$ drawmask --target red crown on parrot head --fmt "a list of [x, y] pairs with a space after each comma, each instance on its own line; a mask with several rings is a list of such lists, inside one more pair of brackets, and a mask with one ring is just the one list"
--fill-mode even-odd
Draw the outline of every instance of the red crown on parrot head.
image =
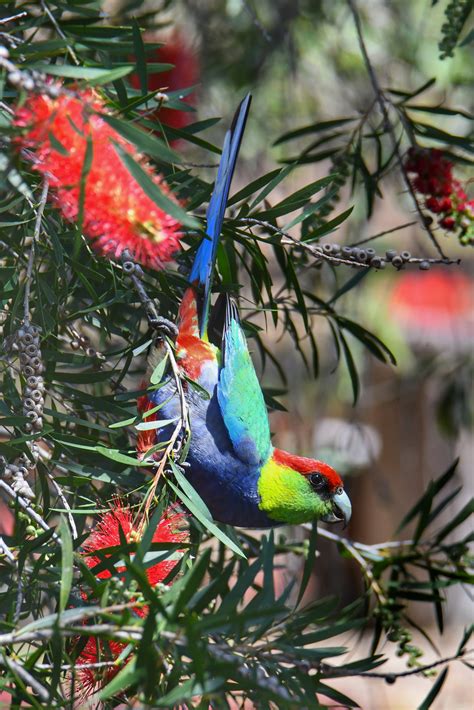
[[282, 450], [275, 448], [273, 452], [273, 458], [275, 462], [284, 465], [297, 471], [304, 475], [308, 475], [312, 473], [321, 473], [328, 481], [332, 490], [344, 485], [338, 473], [329, 465], [321, 461], [305, 457], [294, 455]]

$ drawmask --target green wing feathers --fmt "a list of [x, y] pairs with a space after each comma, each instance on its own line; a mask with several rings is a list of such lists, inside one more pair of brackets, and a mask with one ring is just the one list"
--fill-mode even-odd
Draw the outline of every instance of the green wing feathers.
[[261, 465], [269, 458], [271, 451], [271, 444], [268, 414], [259, 382], [247, 346], [246, 340], [234, 306], [227, 321], [223, 339], [223, 351], [224, 359], [217, 388], [217, 396], [222, 415], [236, 454], [244, 463]]

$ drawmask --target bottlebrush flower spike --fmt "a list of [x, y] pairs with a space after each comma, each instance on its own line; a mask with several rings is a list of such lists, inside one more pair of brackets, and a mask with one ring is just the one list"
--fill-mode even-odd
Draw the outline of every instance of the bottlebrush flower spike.
[[[140, 541], [146, 526], [141, 518], [137, 520], [130, 508], [123, 505], [120, 500], [116, 500], [110, 510], [103, 514], [96, 527], [91, 533], [83, 545], [83, 550], [86, 554], [85, 562], [91, 569], [102, 561], [94, 553], [109, 547], [119, 546], [121, 543], [119, 530], [121, 529], [127, 541], [131, 543]], [[188, 533], [180, 528], [185, 518], [184, 514], [168, 508], [164, 513], [153, 535], [152, 542], [159, 543], [174, 542], [186, 542], [188, 538]], [[177, 559], [173, 560], [165, 560], [147, 568], [146, 573], [150, 585], [154, 586], [163, 581], [177, 564]], [[103, 570], [96, 575], [100, 579], [105, 579], [111, 577], [109, 570]], [[137, 609], [137, 613], [142, 613], [142, 609]], [[119, 572], [125, 570], [118, 568]]]
[[[68, 221], [76, 221], [79, 215], [81, 200], [81, 180], [85, 177], [82, 231], [91, 241], [93, 247], [102, 255], [117, 259], [127, 248], [136, 261], [147, 267], [158, 269], [171, 259], [180, 246], [181, 225], [152, 201], [130, 174], [117, 153], [114, 143], [120, 146], [137, 161], [163, 193], [172, 201], [178, 202], [162, 176], [154, 172], [143, 155], [106, 123], [97, 112], [108, 113], [105, 104], [97, 93], [87, 88], [73, 95], [63, 93], [56, 99], [43, 95], [31, 95], [23, 106], [16, 111], [13, 124], [26, 130], [17, 139], [17, 143], [34, 165], [34, 169], [48, 177], [54, 201]], [[92, 149], [92, 160], [88, 174], [83, 171], [89, 142]]]
[[[116, 661], [128, 644], [112, 640], [106, 641], [89, 636], [84, 647], [80, 652], [76, 662], [76, 674], [81, 687], [81, 694], [84, 698], [106, 686], [124, 665]], [[146, 526], [142, 519], [137, 519], [133, 512], [119, 500], [115, 500], [110, 509], [102, 515], [97, 525], [83, 545], [83, 550], [86, 554], [85, 560], [88, 567], [92, 568], [102, 560], [94, 553], [100, 550], [120, 545], [120, 528], [128, 542], [140, 542]], [[159, 543], [182, 543], [188, 540], [188, 533], [181, 528], [186, 515], [175, 511], [172, 506], [164, 512], [151, 541]], [[146, 569], [146, 574], [150, 585], [154, 586], [163, 582], [178, 562], [177, 559], [162, 561]], [[147, 607], [137, 607], [133, 610], [139, 617], [145, 617], [148, 612]], [[98, 668], [90, 668], [86, 666], [105, 661], [116, 663]], [[100, 580], [112, 577], [108, 570], [103, 570], [96, 575]], [[126, 568], [117, 568], [119, 573]]]
[[405, 169], [416, 176], [411, 181], [414, 189], [421, 194], [426, 196], [424, 203], [425, 207], [431, 212], [438, 215], [438, 225], [450, 233], [459, 230], [459, 240], [463, 245], [474, 244], [474, 200], [469, 200], [459, 180], [453, 178], [453, 163], [446, 158], [440, 150], [432, 149], [410, 148], [405, 163]]

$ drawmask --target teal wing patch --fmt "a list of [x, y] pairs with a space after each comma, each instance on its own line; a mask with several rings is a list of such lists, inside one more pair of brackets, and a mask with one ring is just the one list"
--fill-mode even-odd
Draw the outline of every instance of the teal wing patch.
[[248, 349], [245, 337], [240, 324], [235, 305], [230, 308], [223, 337], [223, 363], [217, 387], [217, 397], [222, 415], [236, 454], [242, 461], [251, 465], [261, 465], [268, 459], [271, 449], [270, 431], [267, 410], [261, 389]]

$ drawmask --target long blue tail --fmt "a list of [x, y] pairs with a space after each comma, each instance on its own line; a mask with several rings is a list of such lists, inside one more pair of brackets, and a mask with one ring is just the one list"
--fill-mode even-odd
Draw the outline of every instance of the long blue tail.
[[226, 133], [220, 162], [213, 192], [208, 207], [206, 233], [209, 238], [204, 238], [197, 251], [190, 276], [190, 282], [204, 287], [204, 297], [200, 321], [200, 337], [206, 337], [213, 273], [215, 264], [217, 248], [222, 226], [231, 183], [251, 101], [251, 97], [249, 93], [241, 102], [235, 114], [231, 127]]

